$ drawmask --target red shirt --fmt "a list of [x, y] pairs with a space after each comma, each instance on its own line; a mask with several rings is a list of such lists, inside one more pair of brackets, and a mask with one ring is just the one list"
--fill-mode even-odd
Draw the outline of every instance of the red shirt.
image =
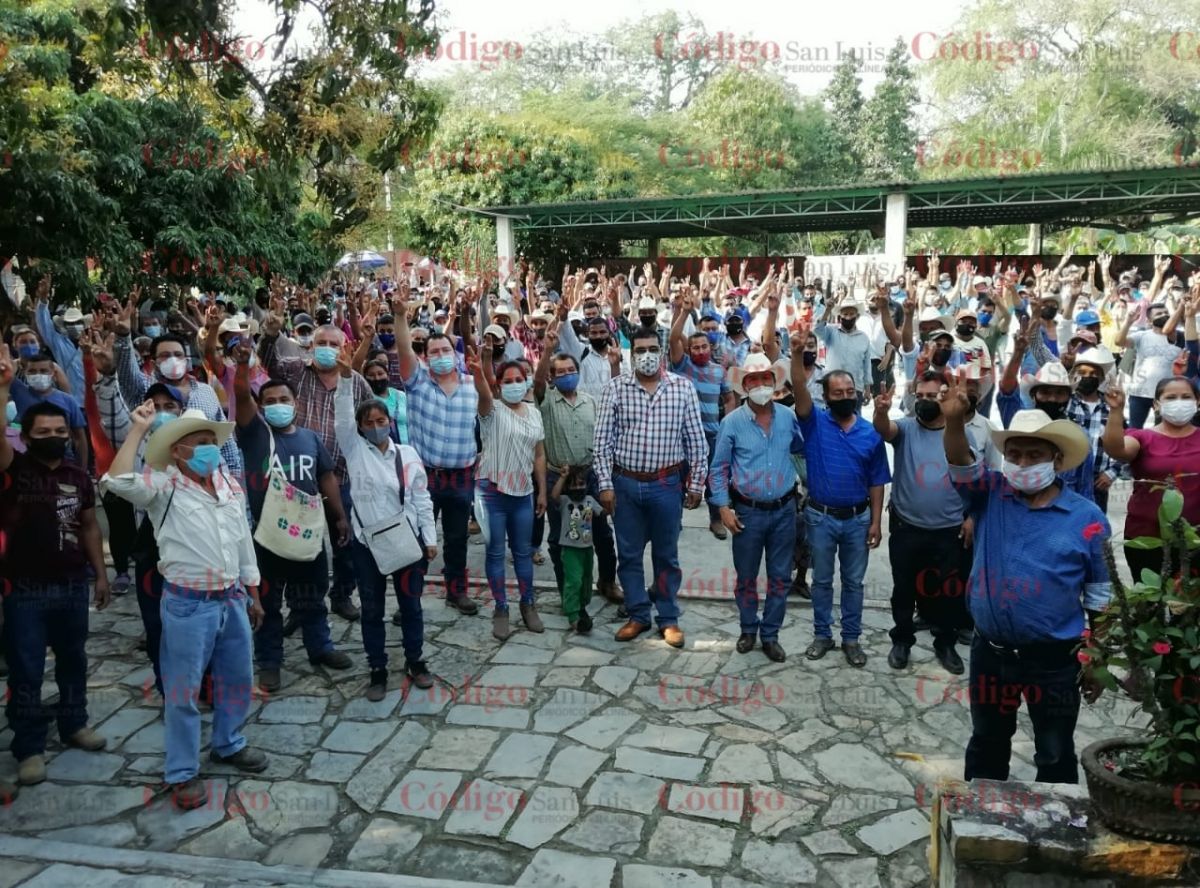
[[0, 571], [6, 578], [51, 579], [80, 579], [85, 576], [88, 562], [81, 540], [81, 513], [96, 506], [94, 486], [86, 471], [65, 460], [54, 470], [25, 453], [16, 453], [8, 470], [0, 475]]
[[1200, 524], [1200, 433], [1194, 430], [1189, 436], [1180, 438], [1166, 436], [1151, 429], [1130, 429], [1125, 431], [1125, 435], [1138, 441], [1141, 449], [1130, 465], [1134, 481], [1132, 493], [1128, 504], [1125, 531], [1126, 540], [1141, 536], [1159, 537], [1158, 510], [1162, 500], [1162, 488], [1154, 489], [1152, 483], [1179, 474], [1175, 483], [1184, 496], [1183, 519], [1194, 525]]

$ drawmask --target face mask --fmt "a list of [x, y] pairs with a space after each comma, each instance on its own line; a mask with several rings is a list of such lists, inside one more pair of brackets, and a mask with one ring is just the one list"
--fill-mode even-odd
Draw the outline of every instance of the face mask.
[[279, 428], [285, 428], [292, 424], [295, 414], [295, 406], [291, 404], [278, 404], [266, 405], [263, 409], [264, 418], [272, 427]]
[[298, 334], [295, 339], [299, 345], [306, 348], [312, 345], [313, 335], [309, 334]]
[[1052, 320], [1056, 317], [1058, 310], [1057, 306], [1051, 305], [1043, 306], [1040, 312], [1040, 317], [1044, 320]]
[[66, 454], [68, 443], [67, 438], [56, 437], [29, 439], [28, 450], [35, 457], [47, 461], [62, 460]]
[[703, 354], [690, 356], [692, 361], [696, 366], [704, 366], [710, 363], [711, 357], [711, 352], [704, 352]]
[[426, 342], [423, 340], [413, 340], [411, 344], [414, 353], [418, 355], [424, 354], [426, 349]]
[[941, 414], [939, 402], [926, 399], [916, 400], [914, 408], [915, 416], [921, 421], [928, 424], [935, 421]]
[[580, 376], [577, 371], [557, 377], [554, 381], [555, 387], [561, 392], [568, 394], [574, 392], [577, 388]]
[[159, 373], [163, 378], [174, 381], [182, 379], [186, 372], [187, 364], [185, 358], [175, 357], [169, 357], [158, 362], [158, 367]]
[[1167, 320], [1167, 316], [1159, 316], [1152, 319], [1151, 324], [1157, 329], [1162, 329], [1165, 325]]
[[447, 355], [440, 355], [430, 359], [429, 363], [430, 369], [435, 375], [446, 375], [454, 371], [455, 367], [455, 361], [453, 356]]
[[979, 396], [974, 394], [969, 394], [968, 397], [969, 406], [971, 411], [974, 412], [977, 408], [979, 400]]
[[731, 321], [726, 324], [727, 333], [732, 336], [740, 335], [743, 331], [743, 323], [739, 320], [735, 322]]
[[10, 400], [6, 405], [6, 418], [8, 425], [12, 425], [16, 423], [17, 419], [17, 411], [15, 403]]
[[657, 319], [657, 315], [640, 315], [639, 317], [641, 324], [645, 327], [651, 327], [655, 326]]
[[146, 325], [143, 329], [144, 334], [152, 339], [157, 337], [162, 334], [162, 329], [160, 325]]
[[715, 347], [720, 343], [721, 335], [720, 331], [715, 330], [711, 331], [707, 331], [705, 334], [711, 346]]
[[196, 474], [202, 476], [210, 476], [218, 469], [221, 459], [220, 449], [216, 445], [208, 444], [195, 445], [191, 458], [186, 459], [186, 465]]
[[835, 417], [843, 419], [853, 415], [857, 408], [857, 400], [853, 398], [831, 400], [827, 401], [828, 408]]
[[527, 390], [526, 383], [523, 381], [517, 382], [505, 383], [501, 385], [501, 396], [504, 401], [510, 404], [515, 404], [520, 402], [523, 398]]
[[150, 432], [154, 432], [164, 424], [177, 418], [175, 414], [165, 411], [160, 411], [156, 413], [155, 417], [152, 421], [150, 428]]
[[610, 340], [606, 337], [604, 338], [592, 338], [588, 340], [593, 350], [597, 352], [604, 352]]
[[961, 324], [956, 326], [956, 331], [961, 338], [968, 339], [973, 337], [976, 331], [975, 327], [968, 325]]
[[843, 317], [839, 319], [841, 328], [846, 331], [851, 331], [855, 329], [857, 318], [855, 317]]
[[980, 326], [988, 326], [993, 316], [992, 313], [984, 312], [980, 312], [977, 317]]
[[31, 359], [37, 356], [41, 352], [40, 345], [36, 343], [30, 344], [23, 344], [18, 347], [18, 353], [21, 358], [27, 359]]
[[333, 347], [327, 346], [317, 346], [314, 350], [313, 355], [313, 359], [316, 366], [322, 369], [331, 369], [336, 366], [339, 350]]
[[380, 333], [379, 336], [380, 343], [384, 348], [389, 349], [395, 344], [395, 334]]
[[384, 443], [390, 438], [390, 429], [386, 427], [373, 426], [362, 430], [363, 436], [371, 443], [377, 445]]
[[950, 359], [953, 350], [949, 348], [939, 348], [934, 351], [932, 359], [933, 363], [940, 366], [947, 364]]
[[74, 324], [76, 325], [67, 325], [66, 330], [69, 336], [74, 339], [80, 338], [84, 329], [83, 325]]
[[1012, 487], [1022, 493], [1033, 493], [1043, 490], [1053, 484], [1056, 474], [1053, 462], [1041, 463], [1026, 467], [1022, 467], [1005, 460], [1002, 467], [1002, 473]]
[[644, 376], [652, 376], [657, 374], [659, 370], [661, 357], [659, 353], [653, 352], [646, 352], [634, 356], [633, 359], [634, 366], [638, 373]]
[[1078, 380], [1076, 388], [1078, 393], [1087, 396], [1094, 394], [1098, 391], [1100, 383], [1100, 379], [1096, 377], [1083, 377]]
[[895, 296], [899, 295], [901, 292], [901, 288], [898, 286], [891, 286], [890, 289], [890, 295]]
[[27, 378], [27, 383], [30, 388], [38, 392], [44, 392], [49, 391], [53, 383], [53, 377], [49, 374], [30, 374]]
[[1043, 401], [1035, 400], [1035, 407], [1043, 411], [1049, 416], [1051, 420], [1056, 420], [1064, 418], [1066, 406], [1066, 404], [1061, 402]]
[[1164, 420], [1174, 425], [1185, 425], [1191, 422], [1197, 412], [1197, 402], [1189, 399], [1176, 399], [1160, 403], [1160, 412]]
[[386, 379], [378, 379], [368, 380], [368, 383], [372, 391], [377, 394], [381, 395], [386, 393], [389, 387], [389, 381]]
[[774, 390], [771, 386], [764, 385], [753, 388], [748, 391], [748, 396], [751, 401], [758, 406], [764, 406], [773, 400]]

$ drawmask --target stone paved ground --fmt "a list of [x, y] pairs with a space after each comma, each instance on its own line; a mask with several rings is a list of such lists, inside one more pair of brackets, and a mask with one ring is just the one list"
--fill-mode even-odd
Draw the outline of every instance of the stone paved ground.
[[[110, 741], [104, 754], [62, 750], [51, 740], [49, 779], [0, 812], [0, 833], [86, 846], [483, 882], [574, 888], [810, 884], [862, 888], [926, 884], [931, 786], [941, 777], [960, 777], [968, 723], [966, 678], [954, 678], [935, 664], [925, 635], [904, 673], [887, 668], [889, 611], [869, 606], [864, 617], [868, 667], [852, 670], [837, 651], [812, 664], [801, 653], [811, 637], [811, 609], [793, 598], [781, 641], [791, 658], [783, 665], [733, 651], [739, 629], [732, 601], [720, 600], [728, 552], [700, 527], [704, 516], [692, 513], [681, 546], [685, 564], [702, 564], [703, 597], [685, 604], [686, 649], [676, 651], [650, 635], [624, 646], [614, 642], [615, 608], [594, 601], [595, 631], [589, 638], [571, 635], [550, 591], [540, 594], [547, 631], [539, 636], [520, 629], [502, 646], [490, 636], [490, 608], [471, 618], [443, 606], [437, 587], [426, 588], [427, 660], [439, 679], [431, 693], [405, 688], [398, 673], [384, 702], [368, 704], [359, 628], [333, 617], [334, 636], [356, 661], [356, 669], [340, 675], [309, 666], [298, 638], [287, 641], [283, 691], [255, 702], [246, 734], [272, 761], [267, 773], [250, 777], [204, 762], [211, 802], [195, 812], [178, 813], [157, 792], [163, 762], [160, 705], [146, 689], [151, 671], [135, 644], [142, 629], [132, 595], [91, 618], [89, 702], [93, 722]], [[0, 870], [0, 885], [60, 885], [88, 879], [86, 865], [11, 862]], [[1136, 724], [1128, 702], [1107, 695], [1080, 716], [1078, 746]], [[1013, 779], [1033, 780], [1031, 732], [1022, 712], [1013, 757]], [[886, 598], [886, 549], [872, 556], [870, 598]], [[200, 885], [206, 880], [105, 881], [95, 884]], [[387, 624], [393, 668], [402, 662], [399, 629]], [[481, 565], [482, 547], [474, 545], [471, 562]], [[16, 771], [5, 756], [0, 773]]]

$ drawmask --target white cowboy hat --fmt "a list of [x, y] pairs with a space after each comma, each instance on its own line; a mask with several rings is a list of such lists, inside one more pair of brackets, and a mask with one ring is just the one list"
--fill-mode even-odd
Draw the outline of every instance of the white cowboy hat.
[[530, 314], [525, 316], [525, 322], [528, 326], [535, 320], [540, 320], [545, 322], [548, 324], [553, 321], [554, 315], [549, 312], [540, 309]]
[[657, 312], [659, 308], [655, 299], [651, 296], [642, 296], [637, 303], [636, 310], [639, 312], [643, 310], [653, 310]]
[[775, 383], [774, 387], [776, 391], [781, 389], [786, 378], [786, 371], [781, 364], [771, 362], [765, 354], [759, 353], [748, 354], [744, 364], [740, 367], [734, 367], [729, 369], [729, 379], [730, 385], [734, 392], [742, 397], [748, 394], [743, 388], [742, 383], [746, 375], [759, 373], [770, 372], [774, 375]]
[[1030, 437], [1048, 441], [1063, 453], [1063, 461], [1060, 471], [1068, 471], [1082, 464], [1086, 459], [1090, 450], [1089, 440], [1086, 433], [1073, 421], [1066, 419], [1052, 421], [1046, 413], [1037, 409], [1019, 410], [1013, 417], [1008, 430], [993, 430], [991, 434], [996, 447], [1002, 452], [1008, 439], [1019, 437]]
[[921, 312], [917, 320], [918, 326], [923, 323], [934, 322], [938, 323], [945, 331], [949, 332], [950, 328], [950, 321], [948, 317], [944, 315], [934, 306], [926, 306]]
[[1107, 374], [1115, 364], [1115, 357], [1110, 350], [1103, 346], [1095, 346], [1083, 350], [1076, 355], [1074, 366], [1082, 364], [1090, 364], [1100, 368]]
[[218, 335], [231, 332], [248, 332], [249, 326], [247, 319], [244, 317], [232, 317], [223, 321], [218, 328]]
[[1021, 381], [1021, 390], [1026, 396], [1031, 398], [1033, 390], [1040, 386], [1051, 386], [1069, 389], [1073, 388], [1068, 371], [1059, 361], [1051, 361], [1041, 366], [1035, 375], [1026, 375]]
[[501, 303], [492, 310], [492, 316], [495, 317], [503, 314], [509, 317], [511, 323], [516, 323], [520, 318], [520, 314], [517, 309], [505, 303]]
[[234, 422], [220, 422], [209, 420], [202, 411], [195, 409], [188, 409], [176, 419], [166, 422], [149, 436], [144, 453], [144, 462], [152, 468], [162, 470], [173, 462], [170, 453], [171, 448], [182, 438], [199, 431], [212, 431], [216, 436], [218, 446], [223, 446], [234, 430]]

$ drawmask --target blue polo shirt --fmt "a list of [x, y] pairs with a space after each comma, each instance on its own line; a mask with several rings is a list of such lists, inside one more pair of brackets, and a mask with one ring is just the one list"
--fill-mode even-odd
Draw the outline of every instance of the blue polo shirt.
[[1085, 610], [1103, 610], [1112, 592], [1102, 547], [1112, 532], [1105, 516], [1095, 503], [1061, 486], [1058, 497], [1042, 509], [1031, 509], [998, 472], [984, 469], [978, 462], [970, 466], [949, 466], [950, 479], [962, 496], [967, 514], [975, 519], [973, 566], [966, 590], [968, 606], [979, 633], [996, 642], [1015, 645], [1079, 639], [1085, 626]]
[[891, 479], [883, 439], [869, 422], [858, 416], [848, 431], [844, 431], [828, 411], [814, 406], [808, 417], [799, 419], [800, 430], [803, 436], [809, 494], [816, 502], [829, 507], [845, 507], [858, 505], [868, 499], [870, 487], [887, 484]]

